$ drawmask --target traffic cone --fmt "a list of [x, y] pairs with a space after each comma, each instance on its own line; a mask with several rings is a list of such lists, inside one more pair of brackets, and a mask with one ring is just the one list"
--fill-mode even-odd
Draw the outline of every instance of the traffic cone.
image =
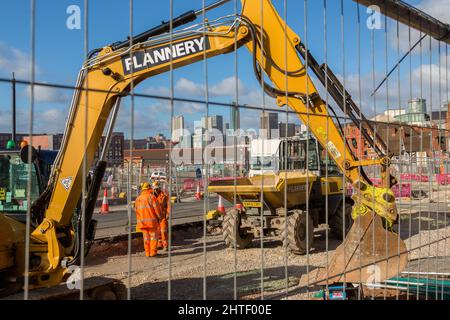
[[223, 199], [220, 195], [219, 198], [217, 210], [219, 212], [222, 214], [225, 214], [226, 211], [223, 203]]
[[104, 194], [102, 202], [101, 211], [100, 209], [100, 214], [108, 214], [109, 212], [109, 206], [107, 198], [107, 190], [105, 187]]
[[197, 184], [197, 188], [196, 192], [195, 197], [197, 200], [201, 200], [202, 198], [202, 196], [200, 192], [200, 186], [201, 185]]

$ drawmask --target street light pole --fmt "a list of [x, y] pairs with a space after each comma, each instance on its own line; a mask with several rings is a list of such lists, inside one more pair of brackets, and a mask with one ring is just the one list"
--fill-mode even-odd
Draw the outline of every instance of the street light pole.
[[14, 72], [12, 75], [12, 127], [12, 138], [7, 141], [6, 148], [8, 150], [12, 150], [16, 148], [16, 82]]
[[16, 81], [14, 72], [13, 71], [12, 78], [12, 138], [11, 138], [15, 144], [16, 142]]

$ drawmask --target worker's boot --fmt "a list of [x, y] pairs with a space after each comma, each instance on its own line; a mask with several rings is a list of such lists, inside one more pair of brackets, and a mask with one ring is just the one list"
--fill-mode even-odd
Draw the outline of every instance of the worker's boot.
[[353, 225], [344, 241], [336, 250], [329, 263], [327, 268], [321, 268], [313, 270], [308, 275], [303, 275], [300, 281], [300, 285], [304, 286], [323, 285], [337, 283], [377, 283], [398, 275], [406, 267], [407, 261], [407, 250], [404, 241], [400, 239], [398, 234], [386, 230], [383, 226], [381, 217], [372, 213], [368, 213], [359, 217], [354, 221]]

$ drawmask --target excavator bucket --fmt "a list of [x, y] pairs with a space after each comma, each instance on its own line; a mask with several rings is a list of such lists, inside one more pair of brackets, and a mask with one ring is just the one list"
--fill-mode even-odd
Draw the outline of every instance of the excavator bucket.
[[336, 250], [327, 268], [320, 268], [312, 270], [309, 274], [303, 275], [300, 281], [300, 286], [315, 285], [321, 285], [337, 283], [377, 283], [395, 276], [405, 268], [408, 260], [406, 246], [396, 233], [387, 230], [383, 227], [382, 218], [372, 212], [357, 218], [344, 241]]

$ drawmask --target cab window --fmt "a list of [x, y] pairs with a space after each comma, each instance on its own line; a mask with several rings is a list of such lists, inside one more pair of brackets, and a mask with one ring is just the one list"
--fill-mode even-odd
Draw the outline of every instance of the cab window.
[[[29, 165], [22, 162], [18, 154], [5, 154], [0, 156], [0, 212], [26, 212], [29, 206], [27, 199], [28, 175]], [[36, 173], [34, 165], [31, 165], [31, 190], [30, 197], [31, 203], [39, 197], [39, 187]]]

